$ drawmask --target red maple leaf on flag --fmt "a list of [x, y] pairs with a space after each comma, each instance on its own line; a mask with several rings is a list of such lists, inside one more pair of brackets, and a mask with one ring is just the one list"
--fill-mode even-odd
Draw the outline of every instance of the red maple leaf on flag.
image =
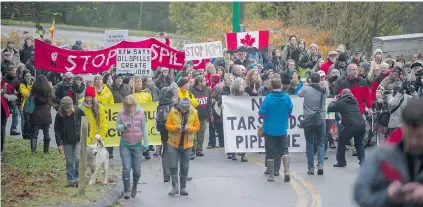
[[243, 39], [241, 39], [241, 43], [246, 47], [250, 47], [253, 46], [254, 41], [255, 43], [255, 38], [252, 38], [250, 34], [247, 33]]

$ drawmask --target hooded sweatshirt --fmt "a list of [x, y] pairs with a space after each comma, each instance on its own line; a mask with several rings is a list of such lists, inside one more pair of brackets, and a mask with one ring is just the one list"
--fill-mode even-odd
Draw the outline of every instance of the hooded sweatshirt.
[[338, 101], [330, 103], [328, 107], [328, 112], [339, 112], [342, 118], [342, 121], [345, 126], [365, 126], [365, 121], [360, 111], [359, 105], [357, 100], [354, 96], [350, 95], [343, 95]]
[[202, 120], [208, 119], [211, 112], [211, 92], [209, 88], [208, 87], [204, 87], [201, 89], [200, 89], [196, 86], [190, 88], [191, 93], [193, 94], [198, 103], [198, 105], [196, 108], [198, 112], [199, 119]]
[[265, 133], [272, 136], [281, 136], [287, 134], [288, 124], [288, 117], [292, 112], [293, 108], [293, 104], [289, 96], [285, 92], [281, 91], [272, 91], [265, 97], [263, 102], [259, 110], [259, 114], [263, 119], [263, 126], [262, 128]]

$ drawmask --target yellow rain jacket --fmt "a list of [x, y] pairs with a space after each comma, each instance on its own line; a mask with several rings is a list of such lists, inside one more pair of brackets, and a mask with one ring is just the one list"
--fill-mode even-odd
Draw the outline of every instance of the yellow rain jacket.
[[136, 92], [133, 94], [136, 99], [138, 104], [148, 103], [153, 102], [151, 92], [150, 94], [149, 90], [145, 89], [143, 90], [142, 90], [138, 92]]
[[[100, 93], [96, 91], [96, 98], [100, 103], [105, 104], [114, 104], [114, 100], [113, 95], [109, 88], [106, 84], [103, 84], [103, 89]], [[78, 104], [81, 104], [83, 102], [84, 98], [83, 98], [78, 101]]]
[[93, 144], [95, 134], [100, 134], [103, 140], [106, 136], [107, 132], [107, 117], [106, 113], [102, 104], [99, 104], [99, 126], [97, 126], [95, 118], [91, 108], [87, 107], [83, 104], [81, 104], [80, 107], [83, 111], [85, 115], [88, 119], [89, 125], [89, 135], [87, 139], [87, 144]]
[[24, 106], [25, 102], [29, 96], [30, 94], [31, 88], [32, 90], [32, 85], [28, 84], [21, 83], [19, 87], [19, 90], [22, 96], [22, 100], [21, 98], [22, 103], [22, 107]]
[[[168, 139], [168, 144], [176, 148], [179, 147], [181, 139], [181, 130], [177, 129], [177, 126], [181, 126], [182, 125], [181, 120], [182, 122], [182, 114], [177, 110], [173, 107], [169, 113], [169, 114], [166, 121], [166, 128], [169, 132]], [[199, 131], [200, 127], [200, 122], [198, 116], [197, 110], [191, 107], [188, 116], [188, 120], [186, 125], [188, 128], [185, 134], [184, 139], [183, 148], [185, 149], [192, 148], [193, 146], [194, 135]]]
[[191, 92], [187, 90], [188, 91], [182, 91], [179, 87], [178, 90], [178, 94], [180, 99], [186, 98], [190, 99], [191, 106], [194, 108], [195, 108], [200, 104], [197, 101], [197, 100], [193, 94]]

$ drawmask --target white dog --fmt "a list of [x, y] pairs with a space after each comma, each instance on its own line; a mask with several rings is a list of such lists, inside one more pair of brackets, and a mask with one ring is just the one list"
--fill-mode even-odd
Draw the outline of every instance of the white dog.
[[104, 184], [107, 184], [108, 180], [108, 172], [109, 158], [109, 154], [105, 147], [104, 148], [104, 143], [100, 136], [101, 135], [96, 135], [94, 139], [94, 143], [91, 145], [87, 145], [87, 167], [91, 169], [91, 173], [89, 183], [87, 184], [92, 185], [96, 180], [96, 175], [100, 167], [103, 166], [104, 171], [105, 175]]

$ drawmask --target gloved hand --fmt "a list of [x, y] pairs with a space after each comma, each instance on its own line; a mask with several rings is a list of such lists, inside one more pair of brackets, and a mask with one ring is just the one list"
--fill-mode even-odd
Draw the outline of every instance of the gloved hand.
[[9, 101], [10, 102], [16, 101], [17, 100], [17, 96], [15, 95], [4, 94], [3, 97]]

